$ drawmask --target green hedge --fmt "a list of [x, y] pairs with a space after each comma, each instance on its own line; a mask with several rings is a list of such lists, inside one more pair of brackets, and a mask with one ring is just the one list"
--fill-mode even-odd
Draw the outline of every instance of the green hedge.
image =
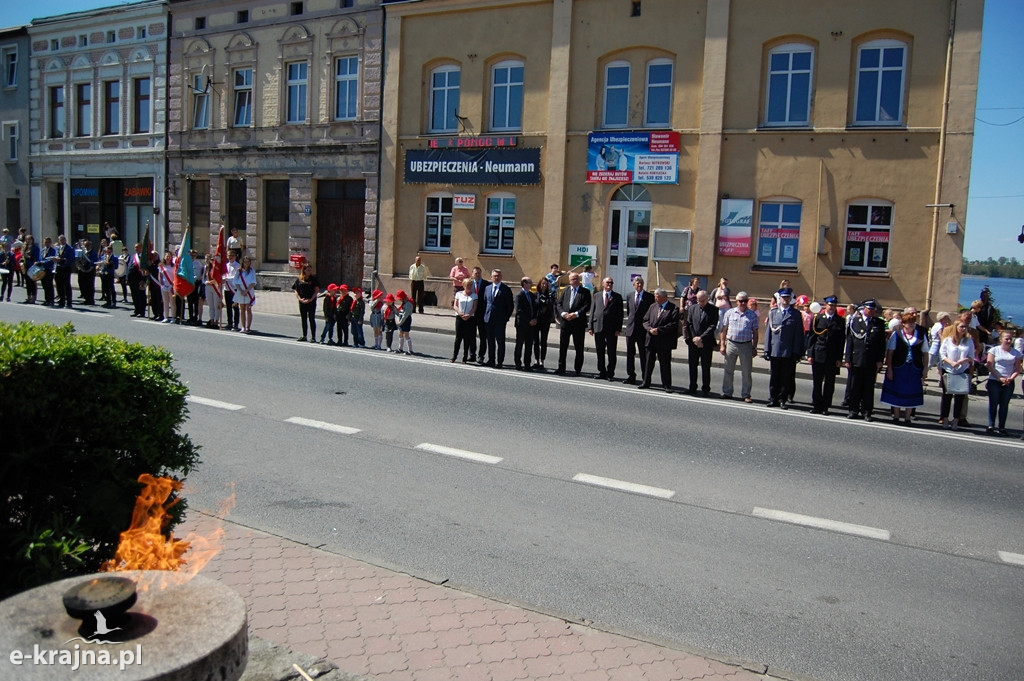
[[[166, 349], [144, 346], [104, 335], [76, 335], [72, 325], [0, 324], [0, 368], [3, 388], [0, 392], [0, 412], [6, 425], [0, 442], [0, 546], [9, 547], [7, 570], [15, 579], [0, 584], [0, 597], [68, 575], [93, 571], [114, 553], [120, 532], [127, 528], [140, 486], [136, 479], [143, 473], [184, 477], [199, 464], [198, 448], [179, 429], [185, 420], [187, 389], [172, 366], [172, 357]], [[172, 526], [179, 522], [185, 509], [184, 500], [173, 508]]]

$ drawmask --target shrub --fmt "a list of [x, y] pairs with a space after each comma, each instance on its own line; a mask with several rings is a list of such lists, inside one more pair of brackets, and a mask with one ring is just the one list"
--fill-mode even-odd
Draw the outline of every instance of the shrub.
[[[13, 582], [0, 585], [0, 597], [64, 576], [96, 570], [102, 561], [112, 557], [121, 531], [127, 528], [140, 487], [136, 479], [142, 474], [185, 476], [198, 465], [198, 448], [178, 430], [185, 420], [187, 389], [172, 366], [170, 352], [104, 335], [78, 336], [71, 325], [0, 324], [0, 368], [4, 388], [0, 393], [0, 411], [7, 425], [0, 448], [0, 546], [7, 547]], [[185, 502], [173, 506], [171, 527], [181, 521]]]

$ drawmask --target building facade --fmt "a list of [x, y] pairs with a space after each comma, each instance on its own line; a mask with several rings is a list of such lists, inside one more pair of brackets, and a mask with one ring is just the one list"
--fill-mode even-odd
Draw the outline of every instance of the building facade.
[[147, 226], [158, 249], [165, 245], [165, 91], [167, 60], [167, 17], [165, 0], [148, 1], [34, 20], [28, 28], [30, 43], [29, 159], [31, 192], [31, 230], [38, 237], [64, 233], [72, 242], [84, 237], [98, 243], [105, 223], [116, 230], [126, 245], [142, 240]]
[[629, 290], [632, 276], [677, 292], [689, 275], [700, 275], [712, 286], [724, 275], [733, 289], [767, 297], [786, 277], [798, 292], [856, 302], [873, 296], [885, 305], [955, 309], [963, 245], [983, 7], [983, 0], [871, 0], [850, 4], [789, 0], [767, 3], [756, 0], [513, 0], [448, 2], [421, 0], [386, 4], [386, 68], [382, 140], [379, 269], [385, 284], [401, 286], [412, 258], [422, 255], [440, 300], [451, 298], [447, 274], [456, 256], [483, 269], [502, 268], [507, 280], [541, 276], [553, 262], [566, 269], [590, 262], [599, 276], [613, 276], [618, 290]]
[[4, 196], [3, 221], [0, 226], [8, 228], [13, 236], [17, 234], [20, 227], [28, 228], [30, 223], [28, 143], [26, 138], [29, 126], [29, 46], [27, 27], [0, 28], [0, 54], [4, 69], [0, 77], [0, 142], [2, 146], [3, 169], [0, 173], [0, 196]]
[[290, 286], [296, 272], [292, 265], [304, 259], [313, 264], [321, 281], [356, 284], [372, 278], [375, 252], [382, 60], [382, 14], [377, 0], [266, 0], [208, 3], [201, 0], [171, 0], [172, 31], [170, 44], [168, 165], [171, 179], [169, 226], [172, 241], [178, 241], [186, 228], [199, 251], [215, 244], [220, 226], [237, 230], [264, 286]]

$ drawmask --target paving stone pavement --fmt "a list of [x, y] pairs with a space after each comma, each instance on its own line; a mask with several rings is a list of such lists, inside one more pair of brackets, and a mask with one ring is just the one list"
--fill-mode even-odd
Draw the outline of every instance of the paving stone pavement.
[[219, 528], [224, 531], [222, 550], [202, 569], [202, 575], [218, 580], [236, 590], [248, 604], [250, 634], [282, 645], [296, 651], [326, 658], [348, 673], [396, 681], [511, 681], [517, 679], [548, 679], [552, 681], [662, 681], [690, 679], [744, 681], [769, 680], [765, 666], [737, 661], [711, 659], [700, 654], [604, 631], [390, 570], [195, 512], [178, 530], [178, 537], [194, 531], [208, 537]]

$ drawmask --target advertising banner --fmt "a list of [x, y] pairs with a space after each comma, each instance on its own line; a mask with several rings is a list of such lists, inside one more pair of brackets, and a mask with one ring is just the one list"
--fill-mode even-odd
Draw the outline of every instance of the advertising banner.
[[406, 151], [404, 177], [405, 183], [512, 185], [531, 185], [540, 183], [540, 148], [484, 148], [480, 149], [431, 149], [421, 150], [411, 149]]
[[588, 136], [587, 183], [623, 183], [678, 184], [679, 132], [669, 131], [640, 131], [642, 132], [600, 133], [591, 132]]
[[722, 256], [730, 256], [745, 257], [750, 255], [751, 249], [752, 216], [754, 201], [745, 199], [722, 199], [719, 226], [718, 254]]

